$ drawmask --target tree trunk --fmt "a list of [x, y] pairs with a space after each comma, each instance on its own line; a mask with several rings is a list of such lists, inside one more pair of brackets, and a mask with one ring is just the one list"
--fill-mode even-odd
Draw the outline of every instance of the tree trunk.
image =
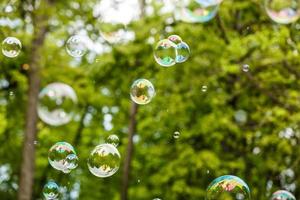
[[130, 172], [131, 163], [133, 151], [133, 138], [136, 128], [136, 119], [137, 109], [138, 107], [136, 103], [132, 102], [131, 106], [130, 115], [130, 120], [128, 133], [128, 137], [127, 152], [124, 163], [123, 174], [122, 182], [121, 195], [121, 200], [128, 200], [128, 191]]
[[29, 63], [30, 67], [28, 77], [29, 84], [28, 93], [28, 97], [26, 117], [25, 137], [24, 138], [22, 156], [22, 160], [19, 184], [18, 196], [18, 200], [31, 200], [33, 188], [33, 184], [35, 163], [35, 148], [34, 141], [36, 140], [37, 130], [37, 120], [38, 122], [37, 110], [38, 96], [40, 88], [40, 77], [41, 51], [42, 46], [43, 46], [47, 31], [47, 24], [48, 18], [47, 14], [42, 16], [34, 16], [33, 20], [35, 29], [32, 43], [31, 54], [31, 58]]

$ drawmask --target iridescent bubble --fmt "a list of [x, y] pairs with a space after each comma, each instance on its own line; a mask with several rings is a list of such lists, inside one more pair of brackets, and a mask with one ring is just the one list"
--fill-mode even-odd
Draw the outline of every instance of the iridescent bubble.
[[43, 89], [42, 89], [39, 95], [38, 114], [41, 120], [46, 123], [53, 126], [58, 126], [66, 124], [71, 121], [72, 117], [73, 117], [77, 102], [77, 96], [73, 88], [66, 84], [62, 83], [52, 83], [48, 85]]
[[184, 62], [189, 58], [190, 54], [190, 49], [188, 45], [184, 42], [180, 42], [182, 43], [177, 44], [176, 49], [176, 63], [182, 63]]
[[299, 0], [265, 0], [265, 8], [268, 15], [274, 22], [281, 24], [287, 24], [292, 23], [298, 20], [300, 16], [300, 4]]
[[242, 70], [245, 72], [248, 72], [250, 68], [251, 67], [247, 64], [243, 64], [242, 66]]
[[177, 139], [180, 137], [180, 132], [176, 131], [175, 131], [173, 135], [174, 138]]
[[50, 182], [46, 183], [43, 189], [43, 194], [45, 198], [45, 199], [49, 200], [53, 200], [58, 198], [59, 194], [59, 186], [53, 181], [48, 181]]
[[213, 179], [212, 183], [208, 186], [207, 191], [207, 200], [250, 200], [250, 190], [248, 186], [243, 180], [238, 177], [230, 175], [227, 175], [216, 178], [214, 181]]
[[4, 39], [2, 43], [2, 52], [6, 57], [13, 58], [18, 56], [21, 51], [22, 47], [20, 40], [14, 37], [8, 37]]
[[169, 40], [175, 44], [176, 45], [180, 44], [182, 41], [181, 37], [177, 35], [172, 35], [168, 37], [168, 41]]
[[178, 18], [185, 22], [192, 23], [201, 23], [209, 21], [216, 16], [216, 15], [218, 11], [219, 5], [222, 2], [219, 0], [184, 0], [180, 2], [181, 4], [177, 14], [177, 18]]
[[83, 36], [77, 35], [73, 35], [67, 40], [66, 45], [66, 50], [69, 55], [76, 58], [82, 57], [87, 51], [87, 47], [86, 38]]
[[111, 176], [117, 172], [119, 168], [120, 164], [121, 158], [120, 154], [116, 147], [110, 144], [102, 144], [95, 147], [90, 154], [87, 162], [89, 170], [92, 174], [98, 177], [102, 177], [103, 178]]
[[48, 160], [51, 166], [56, 169], [64, 172], [65, 173], [69, 173], [71, 170], [76, 168], [78, 164], [78, 158], [74, 149], [73, 146], [66, 142], [57, 142], [57, 143], [53, 145], [50, 149], [48, 153]]
[[284, 190], [280, 190], [276, 191], [276, 192], [272, 194], [271, 200], [296, 200], [295, 196], [289, 192]]
[[160, 41], [159, 41], [156, 46], [154, 50], [154, 57], [157, 63], [162, 66], [167, 67], [168, 67], [172, 66], [176, 64], [176, 49], [175, 51], [176, 46], [177, 45], [168, 39], [164, 39]]
[[119, 137], [117, 135], [113, 134], [109, 136], [108, 136], [106, 140], [106, 143], [111, 144], [116, 147], [118, 146], [119, 142]]
[[152, 83], [146, 79], [139, 79], [135, 81], [134, 82], [131, 87], [130, 94], [132, 101], [134, 101], [136, 103], [141, 105], [148, 104], [152, 99], [155, 95], [155, 91], [154, 87]]

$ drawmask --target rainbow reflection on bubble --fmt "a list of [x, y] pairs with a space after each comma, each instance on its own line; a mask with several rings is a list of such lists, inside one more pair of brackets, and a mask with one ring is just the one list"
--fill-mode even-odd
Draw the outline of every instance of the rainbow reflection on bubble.
[[207, 200], [250, 200], [250, 190], [248, 186], [243, 180], [238, 177], [231, 175], [225, 175], [220, 177], [219, 177], [212, 181], [210, 185], [208, 186], [207, 191]]
[[283, 190], [279, 190], [275, 192], [272, 195], [271, 200], [296, 200], [296, 197], [295, 199], [294, 195], [287, 191]]
[[130, 94], [131, 99], [136, 103], [142, 105], [148, 104], [153, 98], [155, 95], [155, 89], [153, 85], [149, 80], [145, 79], [139, 79], [135, 81], [134, 82], [131, 87]]
[[265, 0], [265, 8], [268, 15], [274, 22], [281, 24], [287, 24], [292, 23], [298, 20], [300, 16], [300, 4], [299, 0]]

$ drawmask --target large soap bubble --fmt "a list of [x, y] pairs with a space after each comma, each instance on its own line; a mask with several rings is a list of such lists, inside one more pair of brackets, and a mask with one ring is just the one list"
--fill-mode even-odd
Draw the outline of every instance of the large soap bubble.
[[298, 0], [265, 0], [265, 8], [269, 17], [274, 21], [277, 23], [282, 24], [287, 24], [292, 23], [298, 20], [300, 16], [300, 1]]
[[83, 36], [77, 35], [73, 35], [67, 40], [66, 45], [66, 50], [69, 55], [73, 57], [77, 58], [81, 57], [86, 54], [88, 48], [87, 47], [87, 38]]
[[69, 172], [77, 167], [78, 163], [78, 158], [74, 149], [73, 146], [66, 142], [57, 142], [57, 143], [53, 145], [50, 149], [48, 153], [48, 160], [50, 164], [52, 167], [65, 173], [69, 173]]
[[46, 200], [53, 200], [58, 198], [59, 194], [59, 187], [54, 181], [50, 181], [46, 183], [43, 189], [43, 194]]
[[110, 144], [102, 144], [95, 147], [90, 154], [88, 160], [88, 167], [90, 172], [94, 175], [98, 177], [104, 178], [107, 177], [114, 175], [118, 170], [120, 165], [121, 157], [119, 152], [116, 148], [116, 147]]
[[248, 186], [243, 180], [238, 177], [230, 175], [227, 175], [216, 178], [214, 181], [213, 179], [212, 183], [208, 186], [207, 191], [207, 200], [250, 200], [250, 190]]
[[62, 83], [51, 83], [42, 90], [39, 95], [38, 114], [41, 120], [50, 125], [57, 126], [61, 125], [66, 124], [70, 122], [75, 112], [74, 111], [76, 107], [77, 100], [77, 96], [73, 88], [66, 84]]
[[147, 104], [152, 100], [155, 95], [155, 90], [153, 85], [149, 80], [145, 79], [139, 79], [135, 81], [134, 82], [131, 87], [130, 94], [132, 100], [136, 103], [142, 105]]
[[216, 15], [218, 11], [219, 5], [222, 2], [219, 0], [181, 0], [179, 4], [179, 9], [177, 9], [175, 17], [185, 22], [192, 23], [201, 23], [209, 21], [216, 16]]
[[272, 194], [271, 199], [272, 200], [296, 200], [296, 197], [295, 199], [294, 195], [287, 191], [283, 190], [280, 190], [276, 191], [276, 192]]
[[20, 40], [14, 37], [8, 37], [4, 39], [2, 43], [2, 52], [6, 57], [13, 58], [18, 56], [21, 51], [22, 47]]

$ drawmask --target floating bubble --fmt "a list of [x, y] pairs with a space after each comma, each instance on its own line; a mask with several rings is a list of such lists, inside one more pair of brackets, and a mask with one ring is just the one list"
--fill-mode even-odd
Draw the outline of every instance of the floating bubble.
[[77, 58], [81, 57], [86, 54], [87, 50], [86, 38], [83, 36], [77, 35], [73, 35], [67, 40], [66, 45], [66, 50], [69, 55], [73, 57]]
[[45, 199], [49, 200], [53, 200], [58, 198], [57, 197], [59, 196], [59, 187], [54, 181], [50, 181], [44, 186], [43, 190], [43, 194], [45, 198]]
[[281, 24], [287, 24], [292, 23], [298, 20], [300, 16], [300, 4], [299, 0], [265, 0], [265, 8], [268, 15], [274, 22]]
[[283, 190], [280, 190], [276, 191], [276, 192], [272, 194], [271, 200], [296, 200], [296, 197], [295, 199], [294, 195], [287, 191]]
[[111, 144], [116, 147], [119, 145], [119, 137], [117, 135], [113, 134], [109, 136], [108, 136], [106, 140], [106, 143]]
[[185, 22], [192, 23], [201, 23], [210, 21], [211, 19], [215, 17], [218, 11], [219, 5], [222, 2], [219, 0], [182, 0], [178, 10], [175, 16], [181, 20]]
[[2, 52], [6, 57], [13, 58], [18, 56], [21, 51], [22, 47], [20, 40], [14, 37], [8, 37], [4, 39], [2, 43]]
[[95, 147], [90, 154], [87, 162], [89, 170], [92, 174], [98, 177], [102, 177], [103, 178], [111, 176], [117, 172], [119, 168], [120, 164], [121, 158], [120, 154], [116, 147], [110, 144], [102, 144]]
[[73, 117], [75, 108], [76, 108], [77, 98], [76, 94], [72, 87], [66, 84], [62, 83], [51, 83], [42, 90], [39, 95], [38, 114], [41, 120], [50, 125], [54, 126], [58, 126], [66, 124], [71, 121], [72, 117]]
[[180, 137], [180, 132], [176, 131], [175, 131], [173, 135], [174, 138], [177, 139]]
[[189, 58], [190, 54], [190, 49], [188, 45], [184, 42], [180, 42], [182, 43], [177, 44], [176, 49], [176, 63], [182, 63], [184, 62]]
[[64, 172], [65, 173], [69, 173], [71, 170], [76, 168], [78, 164], [78, 158], [74, 149], [73, 146], [66, 142], [57, 142], [57, 143], [53, 145], [50, 149], [48, 153], [48, 160], [51, 166], [56, 169]]
[[243, 180], [238, 177], [230, 175], [227, 175], [216, 178], [214, 181], [213, 179], [212, 183], [208, 186], [207, 191], [207, 200], [250, 200], [250, 190], [248, 186]]
[[130, 94], [131, 98], [135, 103], [143, 105], [149, 103], [155, 95], [155, 91], [154, 87], [152, 83], [146, 79], [139, 79], [135, 81], [134, 81], [133, 85], [132, 83]]
[[206, 92], [208, 88], [206, 85], [203, 85], [201, 89], [202, 92]]
[[243, 64], [242, 66], [242, 70], [245, 72], [248, 72], [250, 68], [251, 67], [247, 64]]
[[162, 66], [167, 67], [168, 67], [172, 66], [176, 64], [176, 59], [175, 61], [176, 55], [176, 49], [175, 51], [176, 46], [177, 45], [168, 39], [164, 39], [160, 41], [159, 41], [156, 46], [154, 52], [154, 57], [157, 63]]
[[180, 44], [182, 41], [181, 37], [177, 35], [172, 35], [168, 37], [168, 41], [169, 40], [175, 44], [176, 45]]

